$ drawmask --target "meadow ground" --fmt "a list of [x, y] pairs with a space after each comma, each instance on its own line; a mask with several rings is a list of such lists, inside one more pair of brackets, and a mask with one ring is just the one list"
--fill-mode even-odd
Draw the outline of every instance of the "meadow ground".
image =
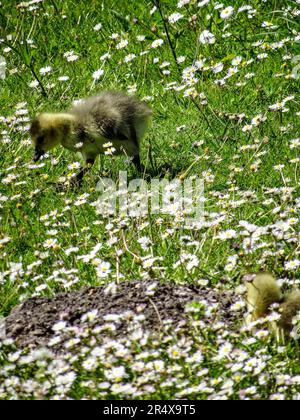
[[[81, 398], [300, 399], [299, 341], [294, 339], [286, 345], [276, 343], [265, 322], [253, 331], [243, 327], [245, 304], [242, 275], [251, 271], [266, 270], [276, 274], [285, 290], [298, 285], [300, 264], [299, 233], [300, 63], [299, 0], [237, 1], [192, 0], [88, 1], [36, 0], [25, 2], [2, 0], [0, 8], [0, 110], [0, 316], [7, 316], [14, 306], [31, 297], [53, 296], [58, 292], [77, 290], [85, 286], [105, 286], [113, 294], [116, 282], [154, 279], [148, 295], [155, 293], [156, 281], [199, 285], [205, 290], [231, 290], [240, 298], [229, 310], [240, 315], [236, 327], [217, 317], [218, 305], [204, 299], [188, 308], [191, 319], [189, 331], [167, 327], [165, 333], [153, 340], [143, 329], [143, 307], [130, 325], [126, 340], [113, 336], [119, 322], [128, 322], [133, 314], [110, 314], [99, 327], [94, 325], [96, 311], [83, 316], [82, 325], [72, 328], [61, 319], [54, 327], [55, 336], [46, 349], [32, 352], [16, 348], [11, 340], [3, 339], [0, 343], [0, 399], [29, 398]], [[55, 184], [62, 178], [71, 178], [78, 169], [78, 157], [59, 148], [48, 155], [38, 165], [32, 162], [33, 153], [28, 132], [30, 120], [37, 112], [66, 110], [75, 101], [106, 89], [124, 90], [147, 101], [154, 110], [153, 122], [142, 145], [142, 159], [154, 176], [163, 173], [170, 182], [166, 194], [168, 202], [162, 212], [138, 214], [136, 208], [147, 200], [143, 191], [131, 195], [128, 212], [123, 209], [114, 215], [95, 204], [100, 196], [95, 187], [102, 176], [117, 180], [121, 171], [128, 171], [129, 180], [137, 177], [134, 167], [123, 157], [103, 156], [87, 177], [81, 190], [56, 191]], [[177, 184], [172, 181], [192, 178], [204, 180], [204, 218], [188, 227], [185, 222], [187, 216], [172, 198]], [[63, 354], [55, 356], [51, 350], [61, 339], [62, 331], [69, 335]], [[101, 340], [102, 329], [110, 330], [111, 340]]]

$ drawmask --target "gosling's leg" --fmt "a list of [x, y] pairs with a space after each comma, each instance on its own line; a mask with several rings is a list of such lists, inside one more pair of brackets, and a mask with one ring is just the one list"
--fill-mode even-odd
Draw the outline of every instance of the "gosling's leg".
[[131, 141], [133, 142], [137, 150], [137, 154], [133, 157], [133, 162], [139, 173], [141, 173], [145, 171], [145, 169], [141, 164], [139, 153], [139, 144], [136, 131], [134, 126], [132, 125], [131, 124], [130, 131]]
[[87, 159], [85, 165], [85, 166], [76, 176], [75, 180], [75, 184], [77, 184], [80, 188], [82, 185], [83, 179], [86, 174], [87, 173], [88, 173], [94, 164], [95, 160], [96, 159]]
[[90, 170], [93, 165], [95, 161], [95, 159], [87, 159], [84, 168], [82, 168], [80, 172], [71, 180], [69, 184], [65, 183], [60, 183], [56, 185], [57, 192], [61, 192], [71, 188], [81, 187], [82, 185], [83, 179], [85, 174]]
[[136, 168], [137, 168], [138, 172], [140, 172], [140, 174], [143, 170], [140, 159], [140, 157], [141, 156], [137, 155], [133, 157], [133, 161], [132, 161]]
[[87, 159], [85, 163], [85, 165], [77, 175], [71, 180], [69, 184], [65, 183], [60, 183], [56, 185], [57, 192], [58, 191], [64, 191], [70, 188], [82, 187], [83, 178], [85, 174], [89, 171], [94, 164], [95, 163], [95, 159]]

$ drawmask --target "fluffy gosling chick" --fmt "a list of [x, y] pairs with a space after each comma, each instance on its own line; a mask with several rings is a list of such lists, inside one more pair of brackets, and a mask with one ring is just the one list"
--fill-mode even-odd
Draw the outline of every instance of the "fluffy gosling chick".
[[60, 145], [74, 152], [81, 152], [86, 165], [77, 176], [76, 181], [80, 184], [85, 173], [94, 163], [97, 156], [108, 151], [107, 143], [111, 142], [113, 148], [111, 152], [116, 155], [123, 154], [133, 158], [133, 162], [141, 172], [141, 166], [139, 152], [141, 142], [152, 116], [152, 110], [144, 103], [136, 98], [117, 92], [105, 92], [97, 96], [86, 99], [65, 113], [44, 113], [37, 116], [32, 122], [30, 129], [31, 138], [35, 149], [34, 154], [35, 163], [48, 151]]
[[259, 273], [257, 274], [249, 274], [244, 277], [246, 284], [248, 294], [247, 296], [248, 310], [250, 314], [246, 322], [252, 322], [265, 317], [270, 313], [270, 309], [273, 304], [280, 304], [280, 309], [281, 317], [278, 322], [271, 327], [275, 330], [278, 341], [284, 341], [290, 337], [290, 334], [293, 328], [293, 319], [300, 311], [300, 290], [296, 290], [283, 296], [280, 288], [271, 274], [265, 273]]

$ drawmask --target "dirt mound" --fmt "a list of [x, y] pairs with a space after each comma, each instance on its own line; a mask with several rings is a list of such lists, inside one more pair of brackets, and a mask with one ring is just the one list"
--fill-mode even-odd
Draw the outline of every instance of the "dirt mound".
[[[208, 306], [219, 305], [213, 316], [214, 321], [218, 320], [231, 323], [236, 321], [232, 312], [227, 309], [239, 299], [232, 292], [221, 292], [190, 285], [163, 284], [158, 282], [147, 281], [124, 282], [119, 285], [112, 284], [107, 287], [85, 288], [75, 292], [59, 293], [53, 298], [32, 298], [17, 306], [6, 319], [6, 333], [9, 338], [13, 338], [19, 347], [29, 347], [33, 348], [45, 344], [54, 336], [53, 327], [58, 321], [65, 321], [71, 326], [76, 326], [80, 324], [82, 316], [93, 310], [98, 310], [96, 321], [97, 325], [105, 324], [107, 315], [112, 314], [120, 314], [130, 311], [134, 314], [144, 315], [145, 319], [144, 326], [148, 331], [158, 331], [164, 321], [171, 320], [175, 327], [188, 319], [185, 310], [186, 305], [194, 301], [203, 302]], [[117, 335], [127, 334], [121, 323], [118, 329]]]

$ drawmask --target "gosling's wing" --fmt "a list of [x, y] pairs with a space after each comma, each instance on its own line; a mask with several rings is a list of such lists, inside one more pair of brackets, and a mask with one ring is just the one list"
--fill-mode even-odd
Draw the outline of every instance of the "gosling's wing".
[[78, 123], [76, 128], [77, 138], [80, 142], [84, 142], [89, 141], [91, 137], [93, 139], [96, 133], [100, 135], [104, 138], [111, 141], [115, 140], [128, 141], [130, 138], [130, 129], [125, 125], [120, 124], [118, 120], [109, 116], [105, 116], [102, 114], [100, 119], [99, 115], [86, 118], [81, 118]]
[[89, 98], [72, 108], [71, 112], [76, 115], [79, 120], [83, 121], [84, 129], [83, 131], [89, 131], [89, 126], [93, 132], [95, 130], [106, 139], [111, 141], [115, 140], [126, 141], [130, 140], [136, 143], [136, 133], [134, 121], [135, 117], [141, 113], [137, 111], [137, 106], [134, 106], [133, 99], [117, 93], [107, 92], [95, 97]]
[[97, 122], [98, 129], [103, 137], [109, 140], [129, 140], [129, 135], [127, 127], [122, 126], [124, 125], [119, 125], [117, 121], [111, 118], [106, 117]]

